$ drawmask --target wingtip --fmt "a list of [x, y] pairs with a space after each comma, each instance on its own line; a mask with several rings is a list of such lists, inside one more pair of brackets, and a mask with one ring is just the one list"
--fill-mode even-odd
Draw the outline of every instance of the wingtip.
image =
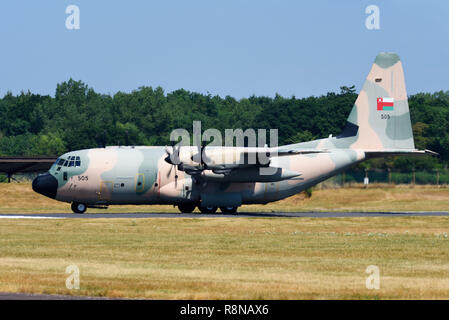
[[423, 151], [427, 154], [429, 154], [433, 156], [440, 156], [440, 154], [436, 152], [426, 149]]

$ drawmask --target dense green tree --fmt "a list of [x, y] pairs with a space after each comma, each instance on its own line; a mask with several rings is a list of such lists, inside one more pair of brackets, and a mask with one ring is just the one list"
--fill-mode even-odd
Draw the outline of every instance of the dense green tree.
[[[182, 127], [191, 132], [193, 120], [201, 121], [203, 131], [209, 128], [216, 128], [224, 134], [224, 129], [279, 129], [279, 144], [295, 143], [339, 134], [357, 97], [355, 86], [342, 86], [339, 93], [330, 92], [319, 97], [313, 96], [304, 98], [284, 97], [276, 93], [275, 97], [253, 96], [238, 100], [229, 96], [223, 97], [191, 92], [182, 88], [166, 94], [161, 87], [141, 87], [129, 93], [119, 92], [113, 95], [99, 94], [83, 82], [71, 79], [57, 85], [54, 97], [22, 92], [16, 96], [9, 92], [0, 99], [0, 155], [56, 155], [72, 150], [108, 145], [168, 145], [171, 130]], [[427, 157], [415, 158], [390, 158], [371, 160], [363, 164], [358, 168], [383, 169], [389, 168], [400, 170], [445, 168], [449, 159], [449, 91], [440, 91], [433, 93], [419, 93], [409, 97], [409, 102], [416, 147], [420, 149], [431, 149], [441, 154], [440, 159]]]

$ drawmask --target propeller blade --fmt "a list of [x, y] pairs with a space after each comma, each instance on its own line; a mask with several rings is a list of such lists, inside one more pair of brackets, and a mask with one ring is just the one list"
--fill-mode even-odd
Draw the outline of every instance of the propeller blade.
[[191, 159], [191, 160], [200, 164], [201, 166], [202, 167], [206, 169], [208, 168], [207, 162], [210, 162], [211, 160], [211, 159], [207, 157], [205, 151], [207, 142], [205, 141], [204, 140], [201, 146], [197, 146], [198, 148], [198, 153], [192, 156]]
[[165, 151], [168, 155], [172, 154], [173, 150], [171, 147], [171, 149], [167, 146], [165, 146]]
[[172, 169], [174, 165], [171, 165], [169, 171], [168, 171], [166, 176], [169, 177], [171, 174]]
[[175, 145], [170, 148], [166, 146], [165, 150], [167, 155], [168, 156], [163, 159], [168, 163], [173, 165], [177, 165], [180, 164], [179, 154], [180, 152], [180, 147]]

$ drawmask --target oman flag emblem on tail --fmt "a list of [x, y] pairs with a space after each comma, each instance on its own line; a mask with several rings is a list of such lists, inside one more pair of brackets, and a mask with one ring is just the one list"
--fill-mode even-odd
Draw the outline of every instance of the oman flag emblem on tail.
[[377, 110], [380, 111], [392, 111], [394, 106], [394, 99], [392, 98], [384, 98], [380, 97], [378, 98], [377, 99]]

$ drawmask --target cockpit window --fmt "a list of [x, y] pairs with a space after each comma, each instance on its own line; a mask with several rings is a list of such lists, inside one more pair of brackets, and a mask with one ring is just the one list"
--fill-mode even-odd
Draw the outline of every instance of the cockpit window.
[[57, 159], [55, 163], [57, 166], [72, 167], [81, 167], [81, 160], [80, 156], [69, 156], [66, 160], [62, 158]]

